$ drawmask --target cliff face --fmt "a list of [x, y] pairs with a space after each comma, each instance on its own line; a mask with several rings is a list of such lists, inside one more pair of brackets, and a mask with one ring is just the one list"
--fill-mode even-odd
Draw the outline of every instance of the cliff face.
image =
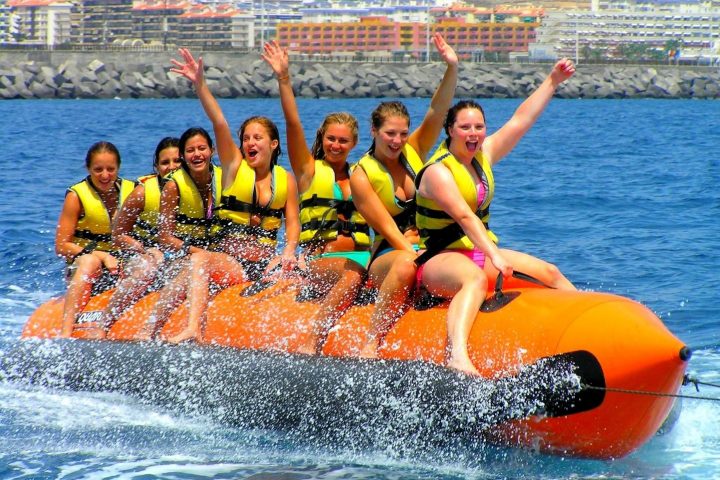
[[[187, 80], [169, 72], [171, 52], [152, 53], [140, 52], [6, 52], [0, 53], [0, 99], [65, 98], [178, 98], [195, 96]], [[311, 98], [430, 97], [445, 71], [443, 63], [365, 63], [293, 61], [291, 65], [292, 82], [297, 96]], [[720, 69], [703, 67], [598, 65], [580, 64], [573, 79], [559, 87], [556, 96], [564, 98], [690, 98], [709, 99], [720, 98]], [[549, 64], [493, 64], [465, 63], [461, 65], [456, 98], [525, 98], [540, 84], [553, 66]], [[256, 55], [207, 52], [202, 54], [206, 67], [206, 78], [211, 89], [219, 98], [277, 96], [277, 84], [269, 67]]]

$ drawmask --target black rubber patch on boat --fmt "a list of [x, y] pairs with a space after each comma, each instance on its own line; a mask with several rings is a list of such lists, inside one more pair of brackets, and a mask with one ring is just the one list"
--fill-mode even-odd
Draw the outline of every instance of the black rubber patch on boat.
[[578, 376], [582, 389], [573, 395], [569, 396], [564, 392], [558, 392], [548, 391], [548, 397], [544, 399], [545, 405], [545, 414], [551, 417], [555, 417], [573, 414], [591, 410], [600, 406], [604, 401], [606, 384], [602, 367], [597, 358], [590, 352], [582, 350], [556, 355], [542, 359], [551, 365], [556, 364], [558, 372], [568, 365], [573, 368], [573, 372]]

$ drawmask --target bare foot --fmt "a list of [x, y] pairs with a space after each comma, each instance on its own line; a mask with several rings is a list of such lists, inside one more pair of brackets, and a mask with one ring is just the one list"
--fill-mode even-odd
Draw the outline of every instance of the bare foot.
[[157, 322], [152, 315], [143, 325], [139, 331], [135, 336], [135, 340], [140, 341], [149, 341], [155, 339], [157, 336]]
[[314, 346], [310, 345], [301, 345], [296, 351], [296, 353], [307, 355], [314, 356], [318, 354]]
[[186, 328], [178, 334], [174, 336], [167, 338], [167, 343], [177, 344], [191, 340], [195, 341], [199, 339], [199, 332], [192, 329]]
[[377, 342], [369, 342], [358, 354], [359, 358], [378, 359], [378, 351], [377, 353], [378, 347]]
[[472, 363], [469, 358], [462, 359], [456, 358], [451, 357], [447, 363], [447, 367], [448, 367], [466, 374], [476, 376], [480, 376], [480, 373]]

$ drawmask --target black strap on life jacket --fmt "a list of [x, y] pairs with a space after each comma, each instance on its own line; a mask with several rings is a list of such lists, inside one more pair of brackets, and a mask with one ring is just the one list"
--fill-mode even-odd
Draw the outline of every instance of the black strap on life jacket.
[[74, 235], [75, 237], [96, 242], [104, 242], [108, 243], [112, 242], [111, 234], [104, 234], [94, 233], [89, 230], [75, 230]]
[[258, 225], [245, 225], [236, 223], [229, 220], [217, 220], [216, 224], [222, 228], [212, 237], [216, 240], [221, 239], [231, 235], [248, 236], [267, 238], [273, 240], [277, 240], [278, 230], [267, 230]]
[[[438, 230], [422, 229], [419, 231], [420, 237], [427, 237], [425, 244], [426, 250], [415, 259], [415, 263], [418, 267], [424, 264], [431, 258], [446, 248], [451, 244], [465, 236], [465, 233], [459, 224], [454, 222]], [[441, 219], [451, 219], [450, 215], [443, 211], [433, 210], [425, 207], [417, 206], [417, 213], [430, 218]], [[489, 214], [489, 205], [484, 208], [475, 210], [475, 215], [481, 219], [485, 217]], [[483, 174], [481, 167], [474, 158], [471, 164], [482, 182]], [[451, 154], [448, 152], [437, 159], [434, 163], [439, 162]], [[485, 228], [489, 230], [489, 223], [482, 221]], [[416, 179], [416, 184], [419, 186], [421, 176]]]
[[262, 217], [272, 217], [281, 218], [284, 213], [283, 209], [273, 209], [261, 206], [254, 203], [251, 203], [239, 200], [234, 196], [222, 196], [216, 211], [223, 210], [228, 210], [236, 212], [247, 213], [254, 215], [258, 215]]

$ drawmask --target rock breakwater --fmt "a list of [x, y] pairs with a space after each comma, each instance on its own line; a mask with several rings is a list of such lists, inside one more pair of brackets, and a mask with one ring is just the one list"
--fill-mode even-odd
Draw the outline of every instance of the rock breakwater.
[[[0, 55], [0, 99], [125, 98], [174, 98], [193, 97], [194, 93], [187, 80], [170, 72], [170, 53], [104, 52], [5, 52]], [[379, 63], [323, 62], [292, 59], [291, 73], [294, 90], [298, 96], [310, 98], [411, 97], [430, 97], [445, 70], [442, 63]], [[662, 66], [588, 65], [580, 64], [576, 76], [558, 89], [557, 96], [563, 98], [613, 99], [626, 98], [687, 98], [710, 99], [720, 98], [720, 69], [706, 67]], [[551, 64], [508, 64], [464, 63], [461, 67], [456, 98], [520, 98], [528, 96], [543, 80], [551, 68]], [[220, 98], [277, 96], [277, 84], [269, 67], [255, 55], [207, 52], [202, 54], [206, 64], [206, 77], [211, 90]]]

